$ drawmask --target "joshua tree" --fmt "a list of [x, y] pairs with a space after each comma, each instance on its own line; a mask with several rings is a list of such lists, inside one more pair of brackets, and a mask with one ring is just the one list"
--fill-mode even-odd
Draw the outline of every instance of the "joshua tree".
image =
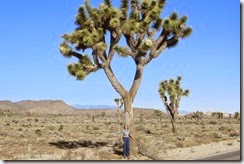
[[118, 107], [117, 114], [118, 125], [119, 129], [119, 134], [120, 132], [120, 109], [123, 107], [124, 103], [123, 99], [121, 98], [115, 98], [114, 100]]
[[156, 119], [157, 117], [157, 120], [161, 122], [163, 115], [163, 113], [159, 110], [154, 110], [154, 113], [153, 114]]
[[[192, 28], [186, 26], [187, 18], [186, 16], [179, 17], [177, 12], [174, 12], [166, 18], [161, 18], [161, 14], [167, 0], [121, 0], [120, 8], [116, 8], [112, 6], [111, 0], [105, 0], [96, 8], [91, 6], [88, 0], [86, 0], [84, 6], [79, 7], [75, 22], [77, 26], [75, 30], [69, 34], [65, 34], [61, 37], [65, 40], [60, 45], [60, 51], [63, 55], [65, 57], [69, 58], [74, 57], [78, 59], [77, 63], [68, 64], [68, 70], [71, 75], [75, 76], [77, 80], [83, 80], [90, 74], [102, 69], [113, 87], [119, 94], [123, 98], [125, 110], [125, 119], [127, 124], [132, 123], [133, 113], [132, 105], [142, 80], [143, 72], [145, 66], [160, 55], [165, 49], [173, 47], [183, 38], [190, 36], [192, 32]], [[133, 81], [130, 88], [126, 89], [119, 81], [115, 75], [111, 66], [111, 63], [116, 55], [123, 57], [130, 57], [134, 62], [136, 67]], [[130, 128], [133, 134], [133, 124]], [[83, 53], [91, 53], [90, 56]]]
[[204, 113], [202, 112], [196, 111], [198, 112], [194, 112], [191, 117], [192, 119], [196, 119], [197, 121], [202, 119], [204, 115]]
[[223, 113], [221, 112], [213, 112], [212, 115], [213, 119], [214, 118], [222, 119], [223, 117]]
[[[160, 83], [158, 93], [159, 91], [160, 96], [163, 101], [167, 112], [170, 117], [170, 118], [172, 125], [172, 131], [175, 135], [177, 133], [175, 123], [177, 119], [178, 111], [180, 102], [182, 97], [184, 96], [188, 96], [189, 94], [189, 90], [183, 90], [180, 85], [181, 79], [182, 79], [181, 77], [177, 77], [177, 80], [171, 79], [168, 82], [167, 80], [163, 81]], [[168, 99], [169, 97], [170, 102], [168, 104]], [[167, 97], [168, 95], [168, 98]]]
[[[68, 70], [71, 75], [75, 76], [77, 80], [84, 80], [86, 76], [100, 69], [103, 69], [111, 84], [124, 100], [125, 110], [129, 115], [131, 120], [133, 117], [132, 105], [141, 82], [144, 68], [149, 62], [156, 58], [167, 48], [175, 46], [181, 38], [186, 38], [191, 34], [192, 30], [191, 28], [186, 26], [187, 17], [185, 16], [179, 17], [177, 13], [173, 12], [169, 17], [163, 19], [160, 17], [163, 9], [166, 3], [166, 0], [142, 0], [140, 3], [139, 0], [121, 0], [121, 5], [119, 9], [112, 6], [111, 0], [106, 0], [97, 8], [91, 7], [88, 0], [86, 0], [84, 6], [80, 6], [75, 21], [77, 28], [70, 34], [65, 34], [62, 36], [64, 40], [60, 46], [60, 51], [65, 57], [69, 58], [74, 57], [78, 59], [77, 63], [68, 64]], [[129, 90], [126, 90], [116, 77], [112, 70], [111, 63], [115, 54], [124, 57], [130, 57], [135, 61], [136, 69], [134, 79]], [[91, 49], [91, 58], [87, 55], [80, 53], [81, 50], [86, 51], [84, 50]], [[123, 36], [126, 40], [127, 46], [122, 46], [119, 44]], [[105, 37], [110, 37], [108, 42]], [[129, 123], [128, 117], [127, 122]]]
[[234, 117], [236, 120], [240, 119], [240, 113], [239, 112], [235, 112]]

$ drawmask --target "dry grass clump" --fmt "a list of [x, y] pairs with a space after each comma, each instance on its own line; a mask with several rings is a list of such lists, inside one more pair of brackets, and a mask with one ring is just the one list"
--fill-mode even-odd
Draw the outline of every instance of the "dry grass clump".
[[97, 153], [90, 149], [86, 150], [82, 149], [77, 149], [79, 150], [66, 150], [61, 156], [59, 160], [99, 160]]

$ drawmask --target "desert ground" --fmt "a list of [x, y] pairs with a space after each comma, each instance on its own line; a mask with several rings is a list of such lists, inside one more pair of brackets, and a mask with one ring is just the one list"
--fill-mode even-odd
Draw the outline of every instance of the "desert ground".
[[[122, 128], [124, 115], [122, 111], [107, 109], [109, 110], [84, 110], [76, 114], [69, 115], [67, 114], [33, 114], [29, 113], [13, 114], [8, 116], [0, 115], [0, 159], [3, 160], [126, 160], [122, 158], [122, 148], [120, 142], [120, 132]], [[205, 117], [199, 120], [186, 118], [182, 117], [177, 120], [177, 135], [172, 134], [170, 119], [165, 115], [160, 119], [153, 115], [153, 110], [141, 110], [137, 109], [134, 118], [135, 132], [134, 137], [136, 138], [135, 143], [137, 146], [138, 155], [132, 156], [130, 160], [187, 160], [208, 155], [227, 151], [240, 149], [240, 121], [233, 118], [224, 118], [220, 119], [209, 117]]]

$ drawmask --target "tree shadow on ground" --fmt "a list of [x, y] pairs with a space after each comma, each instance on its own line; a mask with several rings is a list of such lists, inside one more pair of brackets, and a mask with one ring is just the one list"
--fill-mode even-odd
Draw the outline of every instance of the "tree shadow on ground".
[[109, 143], [105, 142], [95, 142], [89, 141], [83, 140], [85, 141], [66, 141], [60, 140], [62, 141], [54, 142], [49, 142], [49, 145], [59, 147], [57, 148], [66, 149], [72, 149], [84, 147], [93, 148], [98, 148], [104, 146], [105, 146]]
[[123, 155], [122, 144], [120, 144], [116, 142], [113, 146], [114, 155], [115, 154], [116, 154], [120, 156], [122, 156]]

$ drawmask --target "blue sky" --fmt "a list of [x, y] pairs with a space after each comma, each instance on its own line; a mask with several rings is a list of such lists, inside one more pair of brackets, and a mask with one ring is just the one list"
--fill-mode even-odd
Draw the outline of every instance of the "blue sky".
[[[119, 97], [118, 93], [113, 89], [102, 70], [88, 76], [85, 81], [76, 81], [75, 78], [69, 75], [66, 68], [67, 64], [76, 60], [63, 58], [58, 49], [59, 45], [62, 41], [61, 34], [72, 32], [75, 28], [74, 21], [78, 7], [85, 1], [81, 0], [41, 0], [37, 1], [21, 0], [6, 0], [0, 2], [0, 19], [1, 23], [0, 28], [1, 43], [0, 50], [0, 100], [9, 100], [14, 102], [22, 100], [27, 100], [60, 99], [69, 104], [97, 105], [102, 104], [111, 105], [115, 105], [114, 98]], [[180, 41], [177, 47], [166, 50], [155, 60], [146, 66], [142, 82], [134, 102], [134, 106], [141, 107], [157, 108], [164, 111], [165, 109], [157, 91], [160, 81], [167, 80], [172, 77], [182, 76], [182, 87], [186, 89], [190, 89], [190, 96], [182, 98], [180, 109], [190, 111], [219, 111], [232, 113], [236, 111], [240, 111], [240, 1], [234, 0], [226, 0], [222, 1], [216, 0], [190, 0], [186, 1], [172, 0], [168, 0], [165, 8], [162, 17], [167, 17], [172, 11], [177, 11], [180, 16], [188, 15], [188, 25], [193, 28], [193, 34], [188, 38]], [[128, 88], [131, 84], [135, 67], [131, 59], [126, 59], [115, 57], [112, 66], [119, 80]], [[91, 0], [92, 5], [97, 6], [101, 1], [96, 1]], [[118, 1], [112, 3], [118, 5]]]

